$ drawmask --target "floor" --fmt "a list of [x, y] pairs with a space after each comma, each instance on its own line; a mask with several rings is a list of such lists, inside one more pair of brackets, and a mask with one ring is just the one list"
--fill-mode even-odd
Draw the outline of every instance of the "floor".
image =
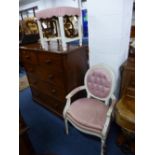
[[[28, 134], [31, 142], [34, 148], [37, 153], [54, 153], [58, 155], [100, 155], [100, 139], [96, 138], [97, 137], [87, 135], [82, 133], [77, 130], [71, 125], [69, 127], [69, 135], [65, 135], [64, 125], [64, 121], [56, 116], [51, 112], [41, 106], [32, 100], [32, 97], [30, 88], [28, 88], [20, 92], [19, 96], [20, 110], [25, 121], [27, 125], [30, 129]], [[107, 154], [105, 155], [130, 155], [132, 154], [122, 152], [122, 150], [117, 146], [116, 141], [120, 128], [113, 122], [111, 126], [107, 140]], [[22, 72], [21, 77], [23, 74]]]

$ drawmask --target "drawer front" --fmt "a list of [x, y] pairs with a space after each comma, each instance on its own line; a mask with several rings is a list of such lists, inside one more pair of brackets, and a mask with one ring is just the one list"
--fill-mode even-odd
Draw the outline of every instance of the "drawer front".
[[32, 51], [24, 51], [23, 49], [22, 53], [22, 57], [21, 55], [22, 59], [22, 62], [25, 63], [37, 64], [37, 60], [36, 53]]
[[42, 66], [43, 64], [44, 67], [48, 67], [50, 69], [55, 70], [59, 70], [61, 67], [61, 59], [59, 55], [58, 56], [51, 54], [53, 53], [49, 53], [43, 52], [45, 53], [39, 53], [38, 56], [38, 60], [40, 65]]
[[63, 102], [65, 101], [65, 95], [66, 97], [65, 90], [62, 88], [60, 88], [53, 85], [49, 83], [45, 82], [43, 84], [45, 87], [46, 88], [45, 91], [49, 96], [51, 96], [56, 99]]
[[39, 90], [40, 86], [39, 89], [38, 87], [39, 83], [39, 79], [37, 78], [35, 77], [37, 76], [33, 76], [35, 75], [28, 73], [30, 74], [26, 74], [28, 75], [28, 79], [30, 86], [36, 88], [37, 90], [37, 87]]
[[60, 88], [59, 88], [55, 86], [50, 83], [49, 83], [42, 81], [41, 81], [35, 77], [31, 76], [31, 78], [29, 75], [29, 82], [30, 86], [41, 92], [46, 94], [60, 101], [64, 102], [65, 100], [65, 95], [66, 97], [64, 89]]
[[[29, 64], [25, 64], [27, 65], [24, 65], [26, 71], [29, 78], [30, 83], [32, 78], [33, 81], [36, 81], [38, 77], [38, 81], [43, 81], [48, 82], [56, 87], [58, 87], [62, 89], [64, 89], [64, 83], [63, 74], [60, 72], [53, 72], [50, 70], [45, 70], [47, 69], [43, 67], [39, 67], [39, 68], [38, 70], [38, 66], [34, 66]], [[35, 79], [35, 80], [33, 79], [34, 77]]]
[[64, 88], [64, 80], [63, 76], [64, 77], [62, 72], [60, 71], [54, 71], [51, 69], [47, 67], [41, 66], [39, 69], [39, 76], [41, 79], [54, 85], [57, 87]]
[[39, 91], [32, 87], [32, 90], [31, 88], [33, 99], [35, 100], [39, 103], [45, 107], [49, 110], [53, 111], [54, 112], [57, 114], [62, 116], [63, 108], [64, 108], [65, 104], [56, 100], [50, 96]]
[[29, 64], [24, 64], [24, 68], [25, 68], [27, 74], [31, 74], [38, 75], [37, 66]]

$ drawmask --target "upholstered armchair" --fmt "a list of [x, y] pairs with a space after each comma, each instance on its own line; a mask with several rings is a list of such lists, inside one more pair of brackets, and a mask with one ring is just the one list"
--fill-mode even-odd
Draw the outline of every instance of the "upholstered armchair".
[[[66, 97], [67, 100], [66, 105], [63, 112], [63, 115], [65, 122], [66, 133], [68, 134], [69, 133], [68, 126], [68, 122], [69, 122], [76, 128], [82, 132], [99, 137], [100, 139], [101, 137], [101, 155], [103, 155], [105, 151], [104, 147], [110, 124], [111, 117], [116, 101], [115, 97], [113, 93], [114, 92], [115, 80], [114, 75], [111, 69], [108, 67], [104, 65], [95, 65], [88, 70], [85, 76], [84, 82], [84, 86], [80, 86], [71, 91]], [[71, 98], [78, 92], [83, 90], [86, 90], [87, 94], [87, 97], [78, 99], [71, 103]]]

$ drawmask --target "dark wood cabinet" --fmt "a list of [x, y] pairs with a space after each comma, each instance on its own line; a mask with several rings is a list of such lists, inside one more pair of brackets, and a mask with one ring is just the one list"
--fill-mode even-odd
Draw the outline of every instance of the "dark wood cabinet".
[[134, 91], [135, 93], [135, 59], [130, 57], [129, 57], [127, 61], [123, 64], [122, 69], [122, 77], [121, 92], [121, 96], [126, 95], [134, 97], [135, 96]]
[[88, 47], [86, 46], [79, 47], [75, 46], [69, 46], [67, 50], [65, 52], [58, 48], [54, 48], [57, 46], [51, 46], [46, 49], [48, 50], [43, 50], [40, 46], [40, 44], [30, 44], [32, 45], [20, 46], [20, 55], [21, 61], [26, 71], [28, 78], [29, 83], [31, 88], [32, 94], [33, 99], [50, 110], [57, 114], [61, 116], [65, 103], [65, 96], [73, 89], [78, 86], [83, 85], [85, 73], [89, 67], [88, 58]]
[[128, 109], [133, 113], [135, 113], [135, 58], [133, 57], [129, 57], [127, 61], [123, 64], [122, 69], [122, 76], [121, 93], [121, 98], [123, 98], [124, 97], [126, 101], [126, 103], [125, 103]]
[[117, 124], [121, 127], [122, 131], [118, 137], [117, 142], [123, 151], [130, 152], [134, 153], [135, 151], [135, 134], [134, 136], [135, 130], [135, 61], [134, 57], [130, 57], [130, 55], [128, 59], [122, 66], [122, 78], [120, 99], [116, 105], [115, 112], [115, 119]]

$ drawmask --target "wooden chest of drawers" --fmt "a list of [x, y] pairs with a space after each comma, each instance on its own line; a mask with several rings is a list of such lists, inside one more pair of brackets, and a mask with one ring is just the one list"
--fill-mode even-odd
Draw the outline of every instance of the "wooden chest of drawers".
[[32, 44], [34, 45], [21, 46], [20, 49], [20, 55], [22, 63], [26, 71], [31, 89], [32, 93], [33, 99], [50, 110], [57, 114], [61, 116], [65, 103], [65, 96], [73, 89], [78, 86], [83, 85], [84, 80], [84, 76], [86, 72], [89, 67], [88, 62], [88, 49], [86, 46], [80, 47], [68, 47], [68, 51], [62, 52], [61, 50], [53, 49], [51, 47], [46, 50], [41, 49], [40, 45], [38, 44]]

